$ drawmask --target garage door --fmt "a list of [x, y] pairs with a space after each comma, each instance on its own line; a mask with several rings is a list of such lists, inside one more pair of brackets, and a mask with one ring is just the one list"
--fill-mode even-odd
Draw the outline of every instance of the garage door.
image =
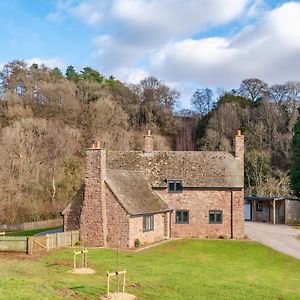
[[252, 204], [244, 204], [244, 212], [245, 220], [249, 221], [252, 220], [251, 205]]

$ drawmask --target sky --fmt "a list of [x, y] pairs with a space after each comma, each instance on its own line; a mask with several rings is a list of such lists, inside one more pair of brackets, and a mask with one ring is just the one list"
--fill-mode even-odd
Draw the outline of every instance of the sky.
[[270, 84], [281, 83], [290, 80], [300, 80], [300, 1], [250, 0], [32, 0], [0, 0], [0, 66], [16, 59], [23, 59], [30, 65], [35, 62], [39, 64], [43, 63], [50, 67], [59, 67], [64, 71], [68, 65], [72, 65], [79, 71], [86, 66], [90, 66], [106, 76], [112, 75], [124, 82], [135, 83], [148, 76], [154, 76], [181, 93], [180, 108], [190, 107], [190, 98], [196, 89], [207, 87], [216, 90], [238, 88], [242, 80], [248, 78], [258, 78]]

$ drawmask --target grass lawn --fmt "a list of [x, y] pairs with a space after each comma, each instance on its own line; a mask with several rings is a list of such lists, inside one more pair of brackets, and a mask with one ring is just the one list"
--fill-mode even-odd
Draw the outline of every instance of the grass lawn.
[[42, 228], [31, 230], [22, 231], [6, 232], [5, 235], [8, 236], [32, 236], [38, 233], [45, 231], [57, 229], [62, 228], [62, 226], [58, 226], [56, 227], [52, 227]]
[[[125, 267], [128, 272], [128, 292], [136, 295], [140, 299], [185, 299], [278, 299], [300, 299], [300, 261], [274, 251], [260, 244], [252, 242], [217, 240], [178, 240], [169, 242], [141, 252], [120, 252], [120, 269]], [[106, 283], [106, 271], [114, 271], [116, 263], [116, 251], [105, 249], [89, 250], [89, 266], [98, 272], [94, 275], [78, 275], [66, 273], [71, 269], [73, 249], [64, 249], [34, 257], [0, 255], [0, 299], [28, 299], [32, 300], [41, 299], [99, 299], [99, 295], [105, 293]]]

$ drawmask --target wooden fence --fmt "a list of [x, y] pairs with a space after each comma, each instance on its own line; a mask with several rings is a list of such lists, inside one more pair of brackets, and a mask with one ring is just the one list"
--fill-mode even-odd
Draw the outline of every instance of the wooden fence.
[[0, 251], [11, 252], [25, 252], [29, 254], [37, 253], [43, 251], [48, 251], [54, 249], [61, 248], [59, 247], [73, 246], [80, 241], [79, 231], [71, 231], [65, 232], [52, 234], [42, 235], [44, 236], [31, 237], [19, 236], [21, 237], [7, 236], [0, 236]]
[[58, 218], [60, 219], [53, 219], [40, 221], [32, 222], [17, 224], [4, 224], [0, 225], [0, 232], [3, 231], [7, 232], [12, 231], [17, 231], [30, 230], [47, 227], [52, 227], [61, 226], [63, 225], [63, 221], [62, 218]]

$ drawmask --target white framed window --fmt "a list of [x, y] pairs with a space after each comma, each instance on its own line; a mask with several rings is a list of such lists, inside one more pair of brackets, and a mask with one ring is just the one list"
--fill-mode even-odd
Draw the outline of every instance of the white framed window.
[[154, 215], [147, 215], [143, 216], [143, 231], [145, 232], [149, 231], [153, 231], [154, 229]]

